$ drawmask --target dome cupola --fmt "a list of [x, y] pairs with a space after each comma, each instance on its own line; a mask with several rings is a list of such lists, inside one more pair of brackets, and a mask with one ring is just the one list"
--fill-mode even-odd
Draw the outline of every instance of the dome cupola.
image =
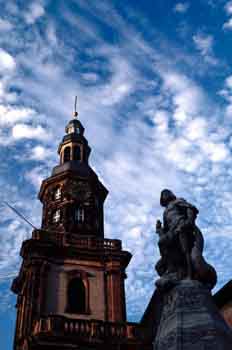
[[64, 163], [71, 162], [88, 163], [88, 159], [91, 151], [90, 147], [88, 146], [88, 142], [84, 136], [84, 128], [79, 119], [77, 119], [78, 115], [76, 108], [76, 100], [75, 102], [75, 107], [74, 118], [69, 121], [65, 129], [66, 134], [63, 139], [59, 146], [58, 151], [59, 156], [60, 154], [60, 165], [63, 165]]

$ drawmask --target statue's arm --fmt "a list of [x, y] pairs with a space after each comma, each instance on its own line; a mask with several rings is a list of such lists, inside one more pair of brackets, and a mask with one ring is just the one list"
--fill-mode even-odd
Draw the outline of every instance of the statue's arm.
[[166, 225], [165, 216], [164, 218], [164, 223], [162, 227], [160, 228], [159, 239], [159, 243], [158, 243], [160, 247], [163, 247], [169, 245], [172, 241], [175, 235], [175, 234], [172, 230], [168, 230], [167, 226]]
[[162, 224], [160, 220], [157, 220], [156, 225], [156, 232], [160, 237], [163, 233], [163, 229]]
[[188, 208], [187, 209], [187, 217], [186, 224], [192, 226], [196, 225], [195, 224], [195, 222], [198, 212], [198, 210], [194, 207], [190, 207]]

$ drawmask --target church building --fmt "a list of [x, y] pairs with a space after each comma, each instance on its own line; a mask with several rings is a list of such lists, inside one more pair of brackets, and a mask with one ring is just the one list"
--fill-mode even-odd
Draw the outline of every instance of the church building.
[[17, 317], [14, 344], [14, 350], [31, 350], [112, 349], [135, 350], [140, 349], [143, 343], [143, 350], [151, 349], [150, 344], [146, 344], [141, 325], [135, 323], [127, 322], [126, 313], [125, 286], [126, 270], [131, 258], [131, 254], [123, 250], [121, 241], [116, 239], [108, 239], [104, 237], [104, 204], [108, 191], [89, 164], [89, 158], [91, 150], [84, 135], [84, 128], [74, 112], [74, 117], [65, 128], [66, 133], [58, 148], [60, 160], [59, 164], [53, 168], [51, 176], [42, 182], [38, 197], [42, 203], [42, 228], [33, 230], [31, 238], [23, 242], [20, 254], [23, 260], [18, 277], [13, 280], [12, 291], [17, 294]]

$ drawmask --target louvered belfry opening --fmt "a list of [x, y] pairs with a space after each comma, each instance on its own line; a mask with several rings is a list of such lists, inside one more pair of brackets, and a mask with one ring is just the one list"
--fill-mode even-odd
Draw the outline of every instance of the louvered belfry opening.
[[65, 148], [64, 151], [64, 163], [70, 161], [71, 155], [71, 149], [69, 146]]

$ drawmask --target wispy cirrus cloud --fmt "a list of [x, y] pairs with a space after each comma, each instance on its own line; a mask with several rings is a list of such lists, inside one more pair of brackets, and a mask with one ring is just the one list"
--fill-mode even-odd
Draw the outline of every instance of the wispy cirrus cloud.
[[5, 71], [10, 72], [14, 70], [16, 66], [16, 64], [14, 58], [8, 52], [1, 48], [0, 51], [0, 69], [2, 72]]
[[[155, 220], [163, 215], [159, 203], [159, 193], [166, 186], [195, 203], [200, 209], [199, 221], [206, 237], [206, 255], [219, 269], [219, 286], [229, 278], [229, 253], [219, 254], [230, 241], [231, 224], [230, 175], [228, 169], [231, 162], [231, 150], [229, 121], [227, 115], [230, 104], [230, 78], [224, 87], [228, 94], [224, 105], [216, 102], [209, 94], [197, 73], [198, 55], [172, 43], [135, 12], [129, 11], [131, 17], [126, 17], [109, 2], [94, 3], [78, 0], [71, 9], [68, 2], [61, 2], [62, 20], [55, 18], [49, 6], [41, 3], [46, 12], [29, 20], [30, 34], [21, 28], [13, 33], [6, 52], [5, 43], [6, 37], [0, 37], [0, 44], [6, 54], [11, 56], [2, 60], [8, 68], [2, 70], [2, 104], [0, 108], [0, 126], [6, 142], [1, 144], [2, 153], [7, 152], [8, 162], [7, 167], [1, 169], [1, 188], [10, 201], [39, 227], [41, 209], [36, 197], [42, 179], [50, 174], [51, 167], [57, 163], [56, 149], [64, 133], [64, 127], [71, 114], [74, 95], [78, 95], [80, 118], [86, 129], [86, 135], [92, 148], [91, 163], [110, 192], [106, 205], [106, 237], [122, 238], [124, 247], [134, 254], [128, 270], [127, 290], [129, 319], [139, 319], [153, 291], [155, 275], [153, 267], [159, 256], [156, 236], [154, 232]], [[30, 235], [29, 229], [21, 223], [7, 210], [3, 209], [6, 216], [2, 224], [8, 238], [7, 243], [2, 239], [2, 264], [0, 268], [0, 277], [17, 272], [18, 254], [22, 240]], [[192, 39], [202, 57], [213, 57], [214, 38], [198, 31]], [[210, 62], [204, 59], [202, 63], [208, 75]], [[17, 6], [7, 11], [16, 15], [19, 10]], [[220, 243], [214, 244], [219, 231], [221, 236]], [[42, 27], [38, 29], [39, 21], [46, 17]], [[114, 41], [109, 39], [109, 31], [113, 32]], [[12, 171], [21, 176], [10, 176]], [[23, 13], [29, 10], [28, 4]], [[18, 39], [23, 36], [23, 42]]]
[[193, 35], [193, 41], [197, 50], [199, 51], [202, 56], [205, 60], [207, 62], [214, 65], [218, 63], [217, 59], [214, 56], [213, 49], [214, 43], [214, 39], [213, 35], [208, 34], [201, 32], [196, 33], [198, 34]]
[[13, 125], [17, 122], [20, 121], [24, 121], [33, 118], [36, 114], [35, 110], [31, 109], [32, 108], [19, 107], [8, 104], [3, 104], [1, 105], [0, 106], [0, 122], [1, 126]]
[[35, 22], [45, 14], [45, 11], [43, 5], [40, 1], [35, 1], [30, 3], [24, 14], [24, 18], [27, 24], [30, 25], [34, 24]]
[[182, 13], [182, 14], [187, 12], [190, 6], [191, 5], [187, 2], [180, 2], [176, 3], [176, 4], [173, 9], [174, 11], [174, 12], [178, 13]]
[[47, 132], [46, 133], [46, 129], [39, 125], [40, 126], [30, 126], [26, 124], [15, 124], [12, 130], [12, 134], [13, 138], [17, 140], [20, 139], [32, 139], [37, 140], [35, 139], [42, 140], [48, 140], [49, 136]]
[[226, 13], [228, 17], [227, 21], [223, 24], [223, 29], [226, 30], [231, 30], [232, 28], [232, 1], [229, 1], [226, 3], [224, 8]]
[[199, 33], [195, 35], [194, 34], [193, 39], [197, 49], [201, 52], [201, 54], [205, 56], [206, 55], [211, 54], [213, 46], [213, 44], [214, 40], [212, 35], [207, 35], [200, 33]]
[[6, 19], [4, 19], [0, 18], [0, 32], [4, 32], [9, 31], [12, 29], [13, 29], [13, 27], [12, 23], [11, 23]]
[[232, 1], [228, 1], [225, 6], [225, 10], [228, 15], [232, 15]]

